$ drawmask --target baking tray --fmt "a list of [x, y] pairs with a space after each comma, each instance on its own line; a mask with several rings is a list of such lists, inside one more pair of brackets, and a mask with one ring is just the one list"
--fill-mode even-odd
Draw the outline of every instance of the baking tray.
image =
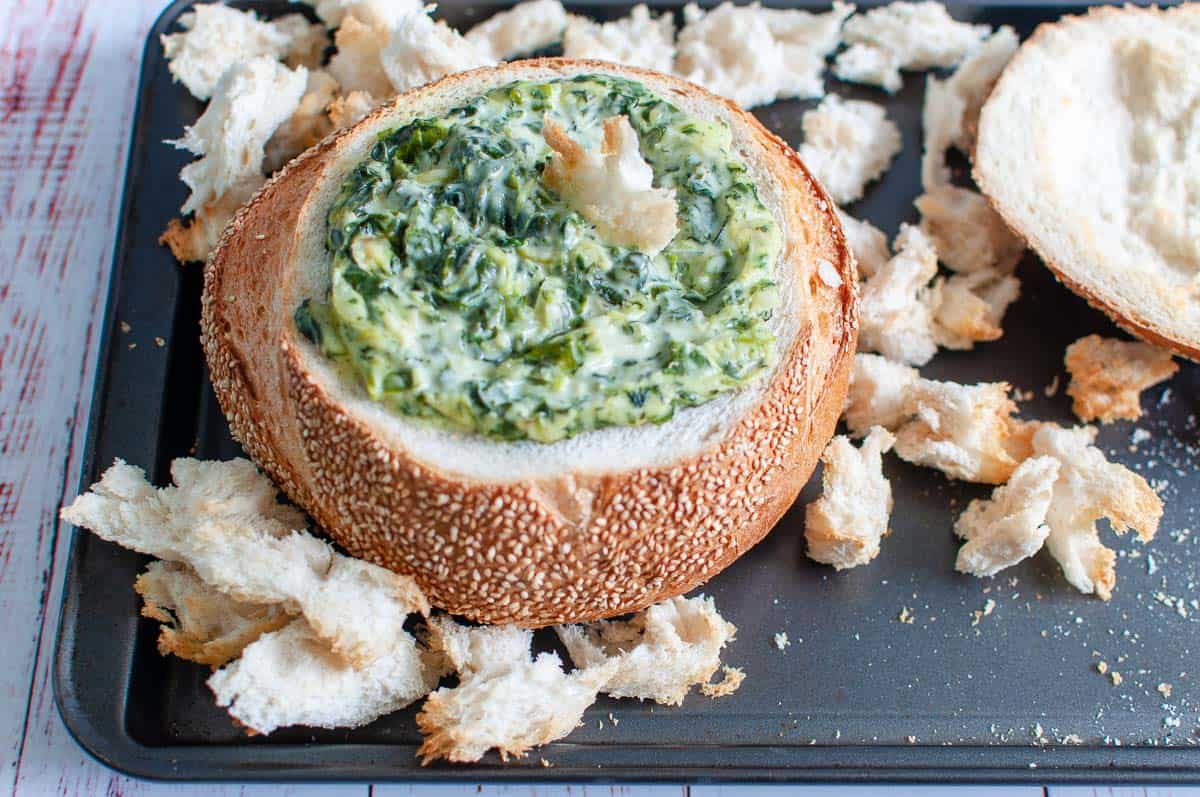
[[[1195, 473], [1197, 425], [1194, 410], [1200, 370], [1186, 363], [1175, 379], [1144, 396], [1150, 440], [1132, 447], [1132, 423], [1103, 427], [1099, 444], [1161, 486], [1167, 507], [1159, 537], [1147, 548], [1122, 539], [1117, 589], [1109, 604], [1076, 593], [1044, 553], [987, 581], [954, 573], [953, 517], [989, 488], [952, 481], [889, 456], [884, 466], [895, 490], [894, 530], [874, 564], [838, 574], [804, 558], [802, 504], [816, 495], [813, 482], [769, 537], [704, 588], [740, 630], [724, 658], [749, 674], [736, 696], [715, 701], [693, 694], [679, 709], [601, 698], [571, 737], [505, 765], [491, 754], [476, 766], [417, 766], [418, 735], [412, 708], [353, 731], [290, 729], [251, 739], [236, 729], [205, 687], [206, 668], [156, 654], [156, 625], [141, 618], [132, 582], [147, 560], [82, 532], [73, 534], [54, 669], [55, 691], [65, 724], [81, 745], [107, 765], [135, 776], [163, 779], [517, 781], [1016, 781], [1175, 782], [1200, 780], [1200, 751], [1194, 747], [1200, 692], [1193, 669], [1200, 604], [1195, 602], [1200, 531], [1191, 532], [1200, 485]], [[154, 24], [144, 56], [81, 490], [118, 456], [143, 467], [162, 485], [173, 457], [229, 458], [238, 454], [210, 389], [197, 339], [201, 268], [177, 265], [155, 240], [186, 194], [176, 174], [189, 157], [161, 143], [197, 117], [201, 106], [170, 80], [157, 39], [190, 4], [177, 1]], [[965, 382], [1006, 379], [1026, 393], [1025, 415], [1070, 423], [1069, 398], [1044, 389], [1062, 376], [1064, 346], [1087, 332], [1116, 333], [1111, 323], [1055, 282], [1033, 257], [1021, 263], [1022, 297], [1007, 315], [1005, 339], [968, 353], [941, 352], [924, 373]], [[922, 76], [912, 73], [898, 95], [830, 82], [840, 93], [882, 101], [904, 133], [904, 155], [852, 210], [894, 234], [901, 221], [915, 219], [911, 202], [918, 191]], [[989, 5], [951, 7], [960, 18], [1014, 26], [1024, 37], [1038, 23], [1080, 6]], [[782, 102], [756, 112], [767, 125], [795, 145], [800, 142], [800, 113], [812, 103]], [[483, 17], [496, 7], [444, 1], [440, 13], [456, 24]], [[619, 16], [627, 4], [573, 6], [599, 17]], [[297, 9], [285, 2], [251, 4], [267, 16]], [[1124, 677], [1120, 687], [1096, 670], [1101, 660]], [[772, 641], [784, 631], [792, 643], [781, 652]], [[1156, 689], [1161, 682], [1172, 686], [1169, 700]]]

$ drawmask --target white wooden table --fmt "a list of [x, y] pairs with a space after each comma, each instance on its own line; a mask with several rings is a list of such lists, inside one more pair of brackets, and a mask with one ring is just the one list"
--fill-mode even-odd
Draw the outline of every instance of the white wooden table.
[[[96, 763], [71, 740], [57, 714], [49, 682], [67, 539], [57, 528], [56, 510], [75, 488], [90, 396], [141, 50], [145, 35], [166, 0], [0, 0], [0, 287], [0, 791], [24, 795], [279, 795], [312, 794], [444, 797], [469, 794], [594, 795], [609, 793], [654, 797], [683, 794], [698, 797], [750, 794], [821, 796], [960, 794], [1042, 795], [1042, 788], [854, 787], [735, 788], [663, 786], [598, 787], [318, 786], [158, 785], [126, 779]], [[1096, 794], [1200, 795], [1200, 790], [1054, 788], [1054, 797]]]

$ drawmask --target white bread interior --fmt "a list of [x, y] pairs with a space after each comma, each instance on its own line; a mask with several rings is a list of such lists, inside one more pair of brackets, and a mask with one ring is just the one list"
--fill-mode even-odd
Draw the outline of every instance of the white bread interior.
[[1011, 228], [1024, 237], [1065, 284], [1102, 309], [1130, 332], [1195, 359], [1200, 356], [1200, 43], [1200, 4], [1188, 3], [1171, 9], [1103, 8], [1040, 27], [1008, 65], [982, 109], [974, 166], [977, 182]]

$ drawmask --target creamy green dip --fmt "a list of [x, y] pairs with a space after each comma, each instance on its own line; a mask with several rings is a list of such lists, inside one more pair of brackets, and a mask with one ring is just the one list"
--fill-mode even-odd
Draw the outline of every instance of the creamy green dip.
[[[750, 382], [774, 363], [776, 345], [767, 321], [780, 305], [771, 270], [781, 247], [779, 230], [731, 146], [731, 133], [725, 124], [696, 118], [629, 80], [589, 75], [545, 82], [517, 82], [497, 88], [435, 119], [422, 119], [381, 135], [366, 159], [351, 172], [328, 215], [328, 248], [332, 256], [330, 290], [322, 300], [305, 301], [294, 313], [298, 330], [361, 382], [369, 396], [401, 414], [446, 428], [508, 440], [555, 441], [602, 427], [665, 422], [680, 408], [699, 405]], [[680, 232], [655, 257], [604, 242], [593, 227], [542, 183], [541, 173], [551, 153], [540, 133], [547, 113], [588, 149], [599, 148], [604, 118], [627, 115], [658, 186], [676, 190]]]

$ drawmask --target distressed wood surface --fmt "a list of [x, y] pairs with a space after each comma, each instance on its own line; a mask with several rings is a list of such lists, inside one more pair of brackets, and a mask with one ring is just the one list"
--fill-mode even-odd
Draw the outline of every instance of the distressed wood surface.
[[[0, 0], [0, 200], [0, 451], [0, 675], [0, 792], [24, 795], [373, 795], [380, 797], [457, 797], [461, 795], [629, 795], [633, 797], [772, 795], [831, 797], [945, 795], [1041, 795], [1039, 787], [874, 787], [484, 786], [265, 786], [152, 784], [124, 778], [89, 758], [67, 734], [54, 705], [49, 676], [67, 540], [57, 535], [56, 508], [74, 492], [91, 388], [142, 43], [164, 0], [117, 2], [110, 0]], [[1056, 797], [1200, 797], [1200, 789], [1054, 789], [1047, 790]]]

